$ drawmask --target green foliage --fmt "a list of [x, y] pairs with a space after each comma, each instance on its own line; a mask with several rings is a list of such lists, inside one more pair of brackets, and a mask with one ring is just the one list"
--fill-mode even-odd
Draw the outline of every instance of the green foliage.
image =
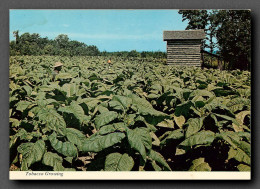
[[211, 171], [211, 166], [210, 168], [209, 164], [204, 161], [206, 159], [202, 158], [197, 158], [199, 159], [196, 159], [192, 161], [192, 165], [189, 169], [189, 171]]
[[83, 149], [82, 147], [83, 152], [99, 152], [109, 147], [114, 145], [115, 144], [119, 143], [125, 136], [125, 134], [123, 133], [113, 133], [109, 134], [102, 136], [99, 135], [93, 136], [85, 140], [83, 144]]
[[49, 39], [46, 37], [42, 38], [39, 34], [35, 33], [31, 34], [27, 32], [20, 35], [18, 30], [13, 32], [15, 40], [10, 42], [9, 46], [10, 50], [10, 56], [21, 55], [31, 55], [36, 56], [43, 55], [68, 56], [72, 57], [73, 56], [96, 56], [115, 57], [134, 58], [138, 57], [147, 58], [156, 58], [165, 59], [167, 56], [165, 52], [157, 51], [153, 52], [148, 51], [138, 52], [135, 50], [129, 51], [131, 52], [126, 51], [114, 52], [105, 52], [107, 51], [100, 52], [96, 46], [92, 45], [88, 45], [82, 42], [77, 41], [69, 39], [67, 35], [63, 34], [58, 35], [54, 40]]
[[[250, 10], [181, 10], [178, 12], [182, 15], [183, 21], [186, 20], [188, 21], [188, 25], [185, 29], [204, 29], [207, 35], [207, 39], [203, 42], [203, 48], [208, 48], [212, 54], [217, 46], [219, 53], [225, 61], [229, 62], [229, 66], [228, 69], [250, 69], [251, 59], [251, 14]], [[214, 38], [217, 40], [214, 43]]]
[[55, 39], [55, 40], [48, 39], [47, 37], [44, 38], [40, 37], [40, 35], [36, 33], [31, 34], [29, 33], [24, 33], [21, 35], [19, 35], [19, 31], [14, 31], [14, 35], [16, 39], [15, 42], [13, 41], [10, 42], [10, 55], [48, 55], [71, 56], [85, 56], [87, 55], [92, 56], [96, 56], [100, 54], [99, 49], [95, 46], [89, 46], [84, 43], [72, 40], [69, 39], [67, 35], [63, 34], [58, 35]]
[[105, 164], [105, 171], [131, 171], [134, 165], [134, 161], [132, 157], [131, 157], [127, 154], [126, 153], [122, 155], [123, 154], [117, 153], [111, 153], [106, 157]]
[[[192, 67], [182, 67], [166, 66], [158, 59], [123, 58], [118, 56], [112, 65], [108, 66], [104, 57], [90, 57], [22, 56], [10, 56], [10, 107], [9, 111], [10, 123], [10, 167], [15, 166], [22, 170], [87, 171], [198, 171], [249, 171], [251, 166], [251, 129], [250, 120], [251, 116], [250, 83], [251, 74], [247, 71], [224, 71], [203, 69]], [[56, 81], [51, 80], [52, 63], [61, 59], [64, 65]]]
[[32, 164], [41, 160], [45, 151], [45, 145], [44, 141], [40, 140], [35, 143], [24, 143], [20, 145], [17, 149], [17, 150], [21, 155], [22, 153], [22, 159], [21, 170], [24, 171], [28, 170], [28, 169]]
[[49, 140], [51, 144], [51, 145], [56, 151], [65, 156], [72, 157], [76, 157], [77, 155], [77, 149], [73, 143], [66, 141], [67, 142], [63, 142], [57, 139], [57, 136], [55, 132], [49, 136]]
[[100, 127], [105, 125], [109, 123], [118, 117], [118, 116], [117, 112], [112, 111], [108, 111], [108, 112], [101, 113], [100, 115], [96, 116], [95, 121], [95, 125], [98, 130]]
[[138, 151], [141, 155], [144, 161], [146, 160], [146, 148], [148, 151], [151, 150], [152, 144], [152, 139], [149, 133], [149, 130], [145, 128], [137, 128], [133, 130], [128, 129], [127, 132], [127, 136], [130, 146], [134, 149]]

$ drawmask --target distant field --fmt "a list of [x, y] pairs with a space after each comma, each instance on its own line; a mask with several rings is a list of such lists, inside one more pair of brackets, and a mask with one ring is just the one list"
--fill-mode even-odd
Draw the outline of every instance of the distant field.
[[[251, 105], [251, 74], [247, 71], [223, 71], [190, 67], [174, 67], [165, 65], [165, 60], [159, 59], [126, 58], [112, 57], [110, 66], [106, 57], [69, 57], [47, 56], [10, 56], [10, 65], [9, 85], [10, 107], [9, 113], [10, 121], [10, 171], [20, 170], [89, 171], [194, 171], [250, 171], [251, 141], [250, 109]], [[60, 61], [65, 65], [53, 82], [52, 77], [53, 66], [56, 61]]]

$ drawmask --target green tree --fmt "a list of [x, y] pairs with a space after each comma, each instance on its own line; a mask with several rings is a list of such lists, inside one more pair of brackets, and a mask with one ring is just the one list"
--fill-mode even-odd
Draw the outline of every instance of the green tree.
[[236, 68], [241, 69], [250, 69], [251, 59], [251, 16], [249, 10], [222, 10], [218, 11], [214, 20], [214, 24], [217, 29], [216, 36], [218, 43], [219, 49], [221, 53], [225, 60], [229, 62], [229, 68], [232, 69]]
[[68, 44], [69, 40], [68, 36], [64, 34], [62, 34], [58, 35], [55, 39], [55, 40], [61, 49], [62, 48], [66, 48]]
[[135, 50], [133, 50], [128, 53], [128, 57], [138, 57], [139, 55], [139, 53]]
[[40, 35], [36, 33], [31, 34], [27, 32], [21, 35], [20, 37], [19, 32], [20, 31], [14, 31], [13, 33], [16, 40], [9, 43], [10, 53], [10, 55], [49, 55], [72, 56], [96, 56], [100, 55], [100, 52], [97, 47], [93, 45], [89, 46], [84, 43], [73, 40], [70, 40], [68, 36], [64, 34], [61, 34], [57, 36], [54, 40], [51, 40], [46, 37], [44, 38], [40, 37]]
[[[203, 44], [203, 48], [209, 48], [211, 53], [213, 53], [214, 49], [218, 48], [220, 54], [225, 61], [229, 62], [229, 69], [249, 69], [251, 62], [251, 18], [249, 10], [198, 10], [180, 10], [179, 13], [182, 14], [183, 21], [188, 20], [188, 25], [185, 29], [204, 29], [207, 35], [207, 37]], [[214, 43], [214, 37], [217, 40]]]

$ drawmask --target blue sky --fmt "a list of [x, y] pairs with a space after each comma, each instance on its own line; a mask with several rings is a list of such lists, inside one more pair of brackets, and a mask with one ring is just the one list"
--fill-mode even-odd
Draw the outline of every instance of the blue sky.
[[187, 27], [187, 22], [182, 22], [182, 18], [180, 14], [178, 14], [178, 10], [10, 10], [10, 40], [14, 40], [12, 32], [18, 29], [20, 34], [27, 32], [32, 33], [39, 33], [43, 37], [47, 37], [52, 40], [60, 34], [67, 34], [70, 39], [86, 43], [88, 45], [95, 45], [102, 51], [106, 50], [110, 52], [115, 51], [128, 51], [132, 50], [143, 51], [166, 51], [166, 42], [163, 41], [163, 30], [183, 30]]

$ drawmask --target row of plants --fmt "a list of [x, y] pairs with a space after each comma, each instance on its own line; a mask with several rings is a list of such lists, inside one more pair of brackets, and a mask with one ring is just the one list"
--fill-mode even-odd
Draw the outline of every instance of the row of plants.
[[[190, 67], [177, 67], [164, 65], [159, 59], [148, 59], [132, 58], [128, 60], [118, 57], [112, 58], [112, 66], [106, 63], [106, 57], [70, 57], [36, 56], [10, 56], [10, 108], [9, 112], [10, 122], [10, 170], [18, 170], [93, 171], [249, 171], [251, 155], [250, 121], [251, 93], [251, 74], [247, 71], [223, 71]], [[60, 60], [65, 66], [52, 82], [53, 63]]]

